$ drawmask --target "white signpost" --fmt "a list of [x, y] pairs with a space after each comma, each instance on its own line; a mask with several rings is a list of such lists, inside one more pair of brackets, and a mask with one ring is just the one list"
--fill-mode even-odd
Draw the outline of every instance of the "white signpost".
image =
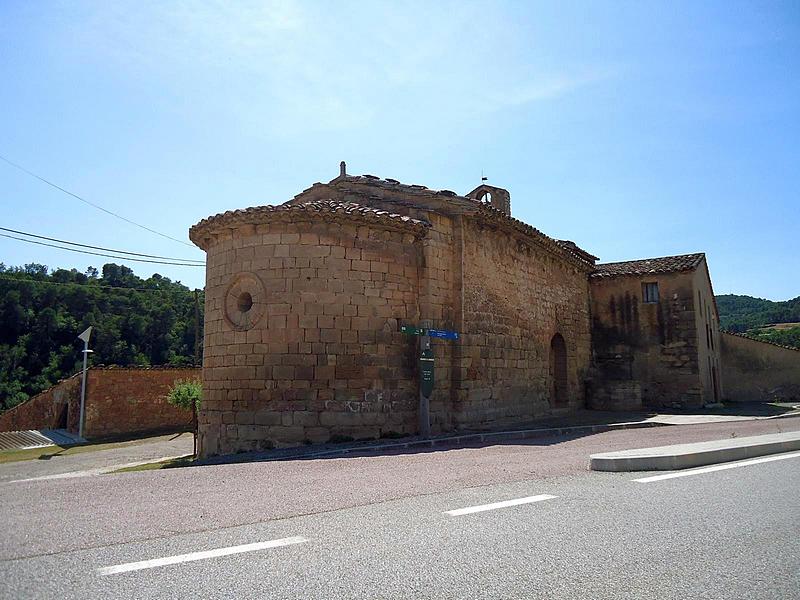
[[89, 341], [93, 327], [90, 326], [77, 337], [84, 342], [83, 359], [83, 368], [82, 377], [81, 396], [79, 422], [79, 437], [83, 439], [85, 412], [85, 402], [86, 386], [87, 366], [88, 354], [94, 351], [88, 349]]

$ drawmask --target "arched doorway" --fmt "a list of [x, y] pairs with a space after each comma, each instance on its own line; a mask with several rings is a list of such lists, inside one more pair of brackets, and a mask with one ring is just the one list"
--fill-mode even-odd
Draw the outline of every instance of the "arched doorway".
[[550, 400], [551, 406], [566, 406], [568, 402], [567, 358], [567, 356], [565, 340], [561, 334], [557, 333], [553, 337], [550, 344], [550, 357], [549, 361], [550, 379]]

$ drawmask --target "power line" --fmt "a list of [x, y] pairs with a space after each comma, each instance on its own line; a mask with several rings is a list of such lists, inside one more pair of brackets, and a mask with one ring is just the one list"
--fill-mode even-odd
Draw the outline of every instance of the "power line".
[[114, 259], [148, 263], [192, 267], [204, 267], [204, 264], [192, 264], [143, 259], [144, 258], [133, 258], [122, 256], [118, 256], [94, 252], [87, 250], [80, 250], [76, 248], [70, 248], [48, 243], [23, 238], [16, 236], [0, 233], [0, 236], [7, 238], [34, 244], [80, 253], [105, 257]]
[[0, 279], [4, 279], [10, 281], [45, 285], [66, 286], [71, 286], [92, 289], [126, 291], [135, 291], [188, 294], [193, 290], [187, 289], [183, 290], [175, 289], [142, 288], [138, 287], [105, 286], [101, 285], [84, 284], [73, 282], [62, 282], [48, 281], [15, 276], [8, 273], [0, 273]]
[[133, 221], [123, 216], [113, 212], [78, 195], [65, 189], [50, 181], [30, 171], [24, 167], [11, 161], [0, 154], [0, 159], [15, 168], [29, 175], [62, 192], [79, 200], [84, 203], [135, 226], [160, 236], [193, 248], [197, 248], [194, 245], [170, 236]]
[[199, 260], [160, 256], [113, 249], [78, 243], [39, 235], [3, 227], [0, 227], [0, 230], [22, 235], [55, 242], [71, 245], [121, 254], [174, 261], [181, 261], [191, 263], [196, 263], [203, 264], [206, 262]]

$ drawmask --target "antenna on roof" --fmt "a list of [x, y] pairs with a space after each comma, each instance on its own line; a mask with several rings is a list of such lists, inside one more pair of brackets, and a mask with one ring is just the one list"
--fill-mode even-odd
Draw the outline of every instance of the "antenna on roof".
[[340, 177], [342, 177], [346, 176], [346, 165], [345, 161], [341, 161], [340, 164]]
[[485, 176], [483, 171], [482, 169], [481, 176], [481, 181], [484, 182], [488, 180], [488, 177]]

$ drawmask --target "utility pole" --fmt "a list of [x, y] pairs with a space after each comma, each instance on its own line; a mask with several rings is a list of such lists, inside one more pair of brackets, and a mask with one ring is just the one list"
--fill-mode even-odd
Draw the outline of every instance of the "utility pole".
[[77, 337], [84, 342], [82, 379], [80, 408], [79, 421], [79, 436], [82, 440], [84, 432], [85, 410], [86, 383], [87, 373], [88, 354], [92, 352], [88, 347], [89, 341], [93, 328], [91, 325]]

